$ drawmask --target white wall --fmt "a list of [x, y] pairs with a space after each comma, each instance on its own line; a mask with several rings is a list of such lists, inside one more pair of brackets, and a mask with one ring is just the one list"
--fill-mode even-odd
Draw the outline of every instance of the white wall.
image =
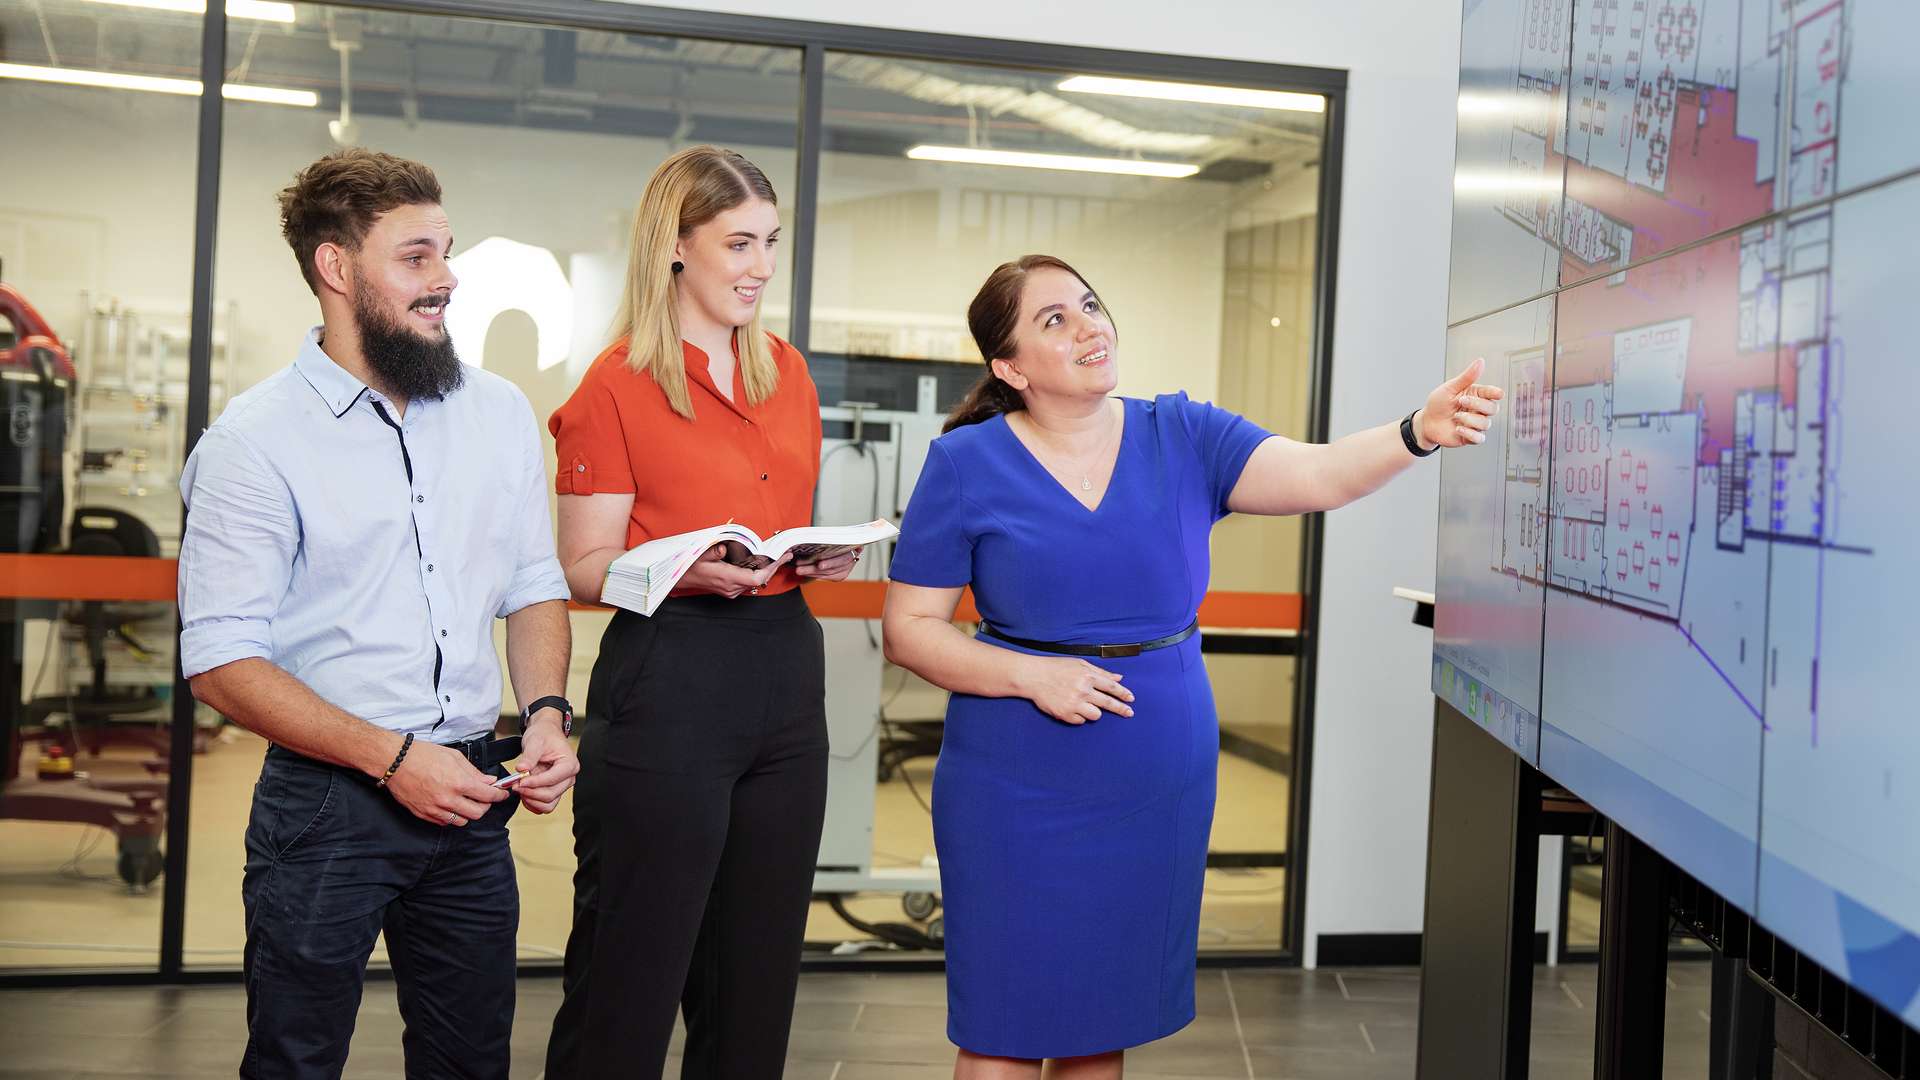
[[[1335, 6], [1284, 0], [1263, 3], [1199, 0], [1173, 5], [1134, 0], [1098, 5], [1041, 0], [973, 0], [965, 4], [901, 4], [896, 0], [681, 0], [671, 6], [997, 38], [1012, 37], [1098, 47], [1342, 68], [1350, 71], [1332, 377], [1332, 432], [1337, 435], [1393, 419], [1417, 406], [1442, 372], [1460, 8], [1438, 0], [1351, 0]], [[1410, 626], [1408, 605], [1389, 594], [1395, 584], [1432, 588], [1438, 471], [1429, 462], [1363, 504], [1330, 515], [1326, 523], [1304, 961], [1315, 964], [1317, 934], [1418, 931], [1423, 915], [1425, 830], [1431, 747], [1428, 632]]]

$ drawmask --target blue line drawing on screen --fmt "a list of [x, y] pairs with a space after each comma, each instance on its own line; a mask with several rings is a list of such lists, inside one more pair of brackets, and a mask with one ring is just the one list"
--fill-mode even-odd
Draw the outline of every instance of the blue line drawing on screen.
[[[1830, 331], [1831, 209], [1826, 207], [1751, 227], [1739, 239], [1739, 349], [1787, 349], [1781, 387], [1741, 390], [1735, 398], [1735, 438], [1719, 450], [1717, 465], [1699, 465], [1705, 416], [1699, 403], [1683, 400], [1688, 365], [1717, 359], [1690, 355], [1692, 316], [1620, 330], [1614, 337], [1611, 378], [1592, 385], [1555, 387], [1553, 470], [1557, 486], [1548, 510], [1549, 588], [1670, 620], [1753, 718], [1766, 727], [1765, 690], [1780, 686], [1782, 666], [1803, 665], [1808, 710], [1816, 709], [1825, 560], [1830, 552], [1870, 556], [1870, 550], [1834, 543], [1828, 488], [1835, 480], [1838, 417], [1829, 405], [1843, 350]], [[1666, 186], [1675, 82], [1699, 89], [1698, 67], [1651, 69], [1649, 48], [1631, 52], [1618, 64], [1610, 40], [1696, 32], [1703, 21], [1695, 5], [1596, 3], [1578, 5], [1574, 22], [1574, 93], [1567, 133], [1570, 158], [1658, 191]], [[1831, 195], [1838, 148], [1839, 50], [1846, 4], [1835, 1], [1811, 16], [1787, 4], [1748, 3], [1747, 12], [1765, 31], [1765, 57], [1789, 102], [1788, 137], [1764, 144], [1775, 156], [1758, 178], [1783, 172], [1791, 182], [1773, 189], [1777, 209]], [[1764, 634], [1728, 633], [1727, 619], [1750, 624], [1757, 614], [1720, 596], [1707, 603], [1690, 588], [1691, 570], [1714, 550], [1742, 553], [1750, 540], [1815, 547], [1807, 619], [1772, 649], [1765, 686], [1742, 680], [1750, 645]], [[1590, 264], [1631, 257], [1631, 228], [1567, 196], [1567, 251]], [[1750, 91], [1739, 98], [1740, 130], [1758, 133], [1778, 126], [1778, 104]], [[1526, 547], [1525, 517], [1509, 513], [1507, 548]], [[1694, 549], [1696, 522], [1712, 514], [1712, 549]], [[1730, 88], [1732, 66], [1715, 63], [1712, 77]], [[1524, 452], [1509, 429], [1509, 455]], [[1698, 64], [1700, 52], [1678, 51]]]

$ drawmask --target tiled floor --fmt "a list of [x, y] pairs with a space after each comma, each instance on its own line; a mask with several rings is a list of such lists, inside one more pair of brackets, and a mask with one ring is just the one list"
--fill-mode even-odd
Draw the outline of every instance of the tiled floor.
[[[116, 877], [116, 845], [105, 832], [78, 824], [0, 820], [0, 909], [6, 920], [0, 939], [0, 967], [65, 969], [88, 964], [153, 968], [157, 965], [162, 889], [131, 895]], [[237, 967], [244, 942], [240, 886], [244, 855], [242, 836], [265, 742], [230, 726], [195, 760], [187, 877], [186, 962], [191, 966]], [[511, 824], [522, 906], [519, 936], [521, 959], [534, 962], [561, 958], [572, 920], [572, 800], [550, 817], [517, 813]], [[1284, 869], [1218, 868], [1207, 873], [1200, 939], [1204, 948], [1273, 949], [1280, 945], [1284, 904]], [[1222, 754], [1210, 851], [1227, 853], [1265, 852], [1283, 844], [1290, 793], [1288, 776], [1235, 755]], [[934, 852], [930, 817], [920, 800], [931, 798], [934, 758], [922, 757], [874, 789], [873, 860], [878, 867], [917, 867]], [[811, 907], [808, 939], [835, 942], [865, 939], [820, 900]], [[899, 894], [861, 893], [848, 898], [853, 915], [870, 922], [903, 920]], [[86, 768], [105, 774], [144, 772], [137, 761], [147, 754], [122, 748], [106, 759], [85, 759]], [[1236, 728], [1245, 737], [1279, 741], [1281, 729]]]
[[[1127, 1076], [1135, 1080], [1218, 1077], [1270, 1080], [1389, 1080], [1413, 1077], [1418, 991], [1418, 972], [1404, 969], [1316, 970], [1204, 970], [1197, 975], [1198, 1019], [1182, 1033], [1128, 1053]], [[0, 1080], [63, 1080], [138, 1077], [166, 1080], [232, 1075], [244, 1042], [243, 993], [236, 987], [22, 991], [0, 992]], [[791, 1080], [942, 1080], [951, 1075], [953, 1050], [944, 1037], [944, 988], [941, 976], [918, 974], [818, 974], [803, 977], [786, 1075]], [[1534, 1080], [1571, 1080], [1591, 1076], [1594, 967], [1537, 968], [1532, 1059]], [[1705, 1077], [1709, 971], [1705, 964], [1677, 962], [1669, 967], [1667, 1079]], [[395, 1079], [402, 1075], [400, 1028], [389, 982], [369, 984], [347, 1076]], [[540, 1078], [548, 1026], [559, 1001], [557, 979], [522, 979], [513, 1053], [513, 1080]]]

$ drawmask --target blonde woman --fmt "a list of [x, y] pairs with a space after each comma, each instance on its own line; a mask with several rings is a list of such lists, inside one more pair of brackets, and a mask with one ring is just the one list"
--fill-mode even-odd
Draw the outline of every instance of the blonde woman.
[[[575, 907], [565, 964], [564, 997], [549, 1044], [547, 1075], [566, 1078], [660, 1076], [678, 1007], [686, 1014], [683, 1077], [776, 1078], [782, 1071], [826, 794], [827, 741], [822, 633], [796, 586], [806, 579], [844, 579], [858, 553], [806, 566], [747, 570], [724, 561], [717, 547], [693, 567], [653, 617], [618, 612], [605, 633], [590, 682], [575, 811]], [[660, 165], [646, 187], [634, 222], [628, 276], [616, 337], [549, 423], [558, 447], [559, 555], [575, 600], [597, 603], [609, 563], [638, 543], [735, 519], [764, 535], [809, 523], [822, 443], [818, 399], [803, 356], [760, 326], [760, 301], [772, 276], [780, 227], [773, 189], [762, 171], [737, 153], [705, 146], [678, 152]]]

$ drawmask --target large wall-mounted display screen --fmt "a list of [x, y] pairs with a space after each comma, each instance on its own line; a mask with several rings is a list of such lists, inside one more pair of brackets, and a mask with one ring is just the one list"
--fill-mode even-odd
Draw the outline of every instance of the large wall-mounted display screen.
[[1562, 227], [1560, 217], [1564, 163], [1558, 130], [1566, 113], [1567, 47], [1572, 0], [1469, 0], [1463, 23], [1448, 320], [1456, 323], [1552, 289], [1557, 280]]
[[1769, 541], [1749, 477], [1777, 400], [1775, 351], [1770, 344], [1743, 348], [1737, 338], [1737, 238], [1715, 242], [1629, 269], [1618, 286], [1601, 278], [1557, 295], [1558, 345], [1554, 377], [1542, 686], [1542, 768], [1744, 910], [1754, 911], [1767, 618], [1766, 601]]
[[1765, 925], [1913, 1023], [1920, 1019], [1920, 722], [1915, 686], [1920, 650], [1920, 586], [1914, 544], [1920, 533], [1920, 483], [1915, 476], [1915, 403], [1920, 401], [1920, 343], [1913, 334], [1916, 275], [1910, 256], [1920, 242], [1920, 179], [1844, 198], [1795, 222], [1783, 236], [1786, 291], [1805, 289], [1816, 299], [1808, 310], [1782, 308], [1780, 378], [1766, 463], [1752, 485], [1767, 511], [1771, 541], [1758, 916]]
[[1506, 387], [1509, 397], [1488, 432], [1488, 441], [1475, 453], [1442, 455], [1441, 527], [1437, 536], [1439, 565], [1450, 569], [1436, 579], [1433, 690], [1532, 763], [1538, 758], [1539, 738], [1542, 608], [1546, 569], [1550, 375], [1553, 301], [1547, 297], [1454, 327], [1448, 334], [1448, 375], [1457, 374], [1477, 358], [1487, 363], [1482, 379]]
[[[1512, 401], [1486, 448], [1442, 465], [1434, 691], [1772, 931], [1910, 1022], [1920, 1022], [1920, 732], [1912, 672], [1920, 658], [1920, 584], [1911, 539], [1920, 535], [1920, 484], [1913, 479], [1920, 348], [1910, 329], [1920, 284], [1910, 253], [1920, 247], [1920, 138], [1907, 115], [1920, 75], [1903, 53], [1920, 35], [1920, 10], [1897, 0], [1466, 0], [1447, 371], [1481, 356]], [[1506, 154], [1496, 155], [1493, 117], [1506, 119]]]

